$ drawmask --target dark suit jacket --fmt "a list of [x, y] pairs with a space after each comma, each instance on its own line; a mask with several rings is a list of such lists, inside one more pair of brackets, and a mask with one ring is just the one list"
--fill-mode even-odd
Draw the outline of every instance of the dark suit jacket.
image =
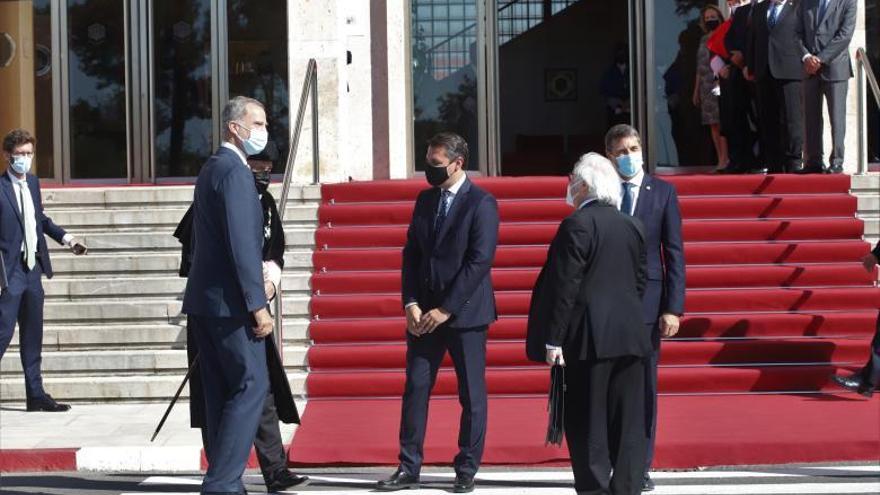
[[[281, 421], [287, 423], [299, 423], [300, 419], [279, 352], [273, 339], [269, 338], [266, 342], [267, 363], [271, 388], [277, 413]], [[267, 191], [260, 199], [263, 211], [264, 229], [268, 226], [270, 235], [267, 240], [264, 235], [263, 260], [276, 262], [283, 268], [283, 258], [285, 247], [283, 227], [278, 214], [274, 199]], [[206, 426], [204, 404], [204, 398], [199, 367], [195, 367], [190, 376], [190, 411], [191, 427], [200, 428]], [[192, 260], [191, 250], [192, 228], [192, 205], [184, 215], [173, 234], [180, 242], [182, 247], [182, 255], [179, 275], [187, 278]], [[188, 322], [187, 327], [187, 350], [188, 362], [190, 366], [198, 354], [197, 341]]]
[[745, 56], [747, 52], [752, 6], [752, 4], [746, 4], [737, 8], [733, 15], [730, 28], [725, 36], [724, 42], [728, 52], [735, 51], [739, 51]]
[[752, 18], [747, 55], [747, 64], [750, 70], [758, 80], [771, 76], [777, 79], [788, 80], [801, 80], [804, 76], [801, 47], [797, 35], [799, 20], [800, 0], [788, 0], [780, 12], [776, 25], [771, 29], [767, 21], [768, 10], [773, 3], [768, 0], [754, 6], [752, 10]]
[[[23, 226], [23, 221], [12, 180], [7, 172], [0, 175], [0, 188], [5, 199], [0, 204], [0, 252], [7, 270], [16, 264], [21, 262], [22, 256], [21, 250], [24, 237]], [[44, 213], [39, 180], [35, 175], [27, 174], [26, 179], [34, 206], [37, 234], [37, 261], [48, 278], [52, 278], [53, 272], [45, 236], [49, 236], [60, 244], [65, 234], [65, 230], [58, 226]]]
[[469, 328], [487, 325], [498, 319], [490, 273], [497, 245], [499, 221], [496, 199], [466, 178], [451, 205], [444, 223], [435, 241], [433, 232], [440, 199], [440, 189], [435, 187], [422, 191], [417, 197], [403, 252], [402, 275], [402, 303], [418, 302], [424, 312], [441, 306], [453, 315], [448, 324], [453, 328]]
[[593, 360], [629, 356], [648, 356], [653, 352], [651, 337], [640, 316], [645, 278], [645, 241], [638, 220], [621, 213], [613, 206], [594, 202], [576, 211], [563, 220], [549, 248], [547, 259], [533, 290], [528, 320], [527, 353], [531, 360], [544, 362], [547, 344], [563, 347], [567, 359]]
[[249, 317], [252, 312], [266, 306], [261, 262], [263, 243], [262, 211], [251, 171], [234, 151], [221, 147], [203, 166], [196, 182], [193, 204], [193, 256], [183, 303], [183, 314], [216, 317]]
[[817, 56], [823, 63], [818, 75], [825, 81], [842, 81], [853, 77], [853, 73], [848, 48], [856, 28], [857, 0], [832, 0], [821, 20], [819, 18], [820, 0], [803, 0], [800, 11], [800, 18], [798, 24], [798, 35], [801, 51], [801, 59], [808, 54]]
[[656, 323], [661, 314], [666, 313], [680, 315], [684, 314], [685, 294], [685, 263], [682, 236], [682, 223], [677, 194], [673, 185], [656, 177], [646, 174], [641, 186], [634, 214], [642, 223], [644, 231], [647, 256], [647, 281], [643, 302], [644, 323]]

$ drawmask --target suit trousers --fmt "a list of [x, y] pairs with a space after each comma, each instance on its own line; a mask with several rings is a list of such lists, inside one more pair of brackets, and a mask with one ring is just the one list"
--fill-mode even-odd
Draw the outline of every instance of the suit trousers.
[[785, 173], [800, 167], [803, 161], [803, 151], [804, 137], [802, 81], [776, 79], [770, 74], [757, 81], [757, 96], [760, 125], [760, 144], [763, 163], [772, 173]]
[[443, 325], [432, 333], [416, 337], [407, 332], [406, 381], [402, 404], [400, 435], [400, 467], [409, 474], [418, 476], [423, 462], [423, 445], [426, 432], [429, 400], [442, 359], [448, 349], [457, 376], [459, 401], [462, 408], [458, 441], [459, 451], [454, 460], [454, 467], [457, 474], [473, 477], [479, 468], [484, 448], [487, 422], [487, 392], [485, 379], [487, 326], [461, 329]]
[[803, 86], [805, 122], [806, 132], [806, 153], [807, 163], [811, 166], [818, 167], [824, 165], [823, 129], [824, 125], [823, 110], [823, 98], [827, 103], [831, 122], [832, 150], [830, 156], [830, 166], [842, 166], [844, 157], [844, 145], [846, 126], [846, 103], [848, 84], [848, 80], [836, 81], [826, 81], [817, 75], [804, 79]]
[[8, 287], [0, 296], [0, 358], [3, 357], [11, 341], [17, 322], [19, 329], [19, 353], [25, 379], [26, 398], [37, 399], [44, 396], [41, 372], [41, 360], [43, 333], [44, 291], [42, 284], [42, 266], [38, 261], [30, 271], [22, 261], [7, 268]]
[[202, 484], [202, 493], [245, 493], [241, 480], [255, 437], [269, 389], [269, 382], [266, 361], [265, 341], [254, 336], [251, 318], [229, 318], [188, 315], [193, 322], [200, 355], [199, 360], [205, 399], [209, 466]]
[[650, 423], [650, 428], [646, 448], [644, 475], [647, 476], [651, 468], [655, 452], [657, 419], [658, 403], [658, 368], [660, 352], [660, 336], [659, 325], [657, 322], [646, 324], [647, 330], [651, 332], [654, 351], [647, 359], [646, 388], [646, 400], [651, 402], [644, 404], [647, 408], [648, 419]]
[[880, 315], [878, 315], [875, 326], [875, 333], [871, 342], [869, 356], [866, 364], [857, 374], [861, 375], [861, 379], [866, 383], [871, 385], [876, 389], [880, 384]]
[[755, 165], [754, 147], [756, 136], [752, 130], [750, 120], [752, 109], [752, 98], [750, 84], [744, 77], [741, 71], [732, 68], [729, 79], [720, 79], [721, 91], [719, 102], [722, 134], [727, 138], [730, 160], [730, 165], [734, 170], [745, 171], [752, 169]]
[[641, 493], [648, 429], [645, 411], [646, 358], [631, 356], [617, 358], [587, 361], [566, 358], [565, 430], [575, 481], [575, 488], [578, 494], [597, 494], [633, 495]]

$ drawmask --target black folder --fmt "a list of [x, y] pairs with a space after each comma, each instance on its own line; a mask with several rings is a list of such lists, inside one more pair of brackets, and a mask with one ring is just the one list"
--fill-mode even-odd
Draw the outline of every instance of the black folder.
[[564, 410], [565, 374], [564, 367], [558, 364], [551, 366], [550, 375], [550, 385], [548, 397], [548, 424], [545, 445], [555, 444], [561, 446], [563, 438], [564, 428]]

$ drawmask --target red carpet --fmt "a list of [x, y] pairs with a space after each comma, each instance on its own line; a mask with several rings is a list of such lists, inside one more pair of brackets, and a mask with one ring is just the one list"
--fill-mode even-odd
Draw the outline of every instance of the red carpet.
[[[880, 403], [841, 393], [828, 382], [828, 375], [841, 368], [853, 369], [864, 362], [880, 302], [880, 291], [858, 261], [870, 248], [861, 238], [864, 226], [855, 216], [857, 200], [849, 194], [848, 176], [672, 176], [667, 179], [676, 185], [684, 218], [685, 257], [688, 265], [686, 311], [680, 335], [662, 346], [657, 467], [880, 459]], [[399, 295], [401, 251], [415, 196], [424, 187], [422, 181], [378, 181], [323, 186], [313, 265], [309, 365], [306, 387], [310, 400], [290, 454], [291, 462], [305, 464], [394, 464], [404, 372], [404, 323]], [[502, 221], [499, 246], [492, 275], [501, 319], [490, 327], [487, 378], [490, 395], [490, 425], [484, 462], [491, 464], [524, 464], [566, 462], [564, 450], [542, 448], [547, 370], [524, 359], [523, 343], [530, 291], [559, 222], [570, 210], [563, 202], [565, 179], [550, 177], [476, 179], [497, 197]], [[449, 463], [454, 453], [458, 416], [455, 377], [447, 358], [437, 380], [426, 451], [430, 463]]]

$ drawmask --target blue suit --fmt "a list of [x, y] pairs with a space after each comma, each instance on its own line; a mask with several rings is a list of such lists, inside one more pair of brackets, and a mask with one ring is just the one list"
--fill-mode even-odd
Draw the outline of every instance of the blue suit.
[[653, 397], [653, 405], [651, 409], [652, 424], [646, 460], [646, 472], [650, 467], [653, 459], [656, 427], [657, 391], [657, 372], [660, 344], [659, 318], [661, 314], [669, 313], [681, 316], [684, 312], [685, 292], [685, 264], [682, 237], [682, 222], [677, 194], [674, 186], [660, 179], [646, 174], [643, 180], [633, 215], [643, 223], [647, 258], [647, 281], [643, 298], [643, 318], [652, 336], [654, 351], [651, 357], [649, 391]]
[[26, 180], [34, 206], [37, 236], [37, 259], [33, 269], [28, 270], [23, 259], [22, 246], [24, 238], [24, 224], [14, 186], [8, 172], [0, 175], [0, 189], [3, 196], [0, 200], [0, 250], [7, 273], [8, 287], [0, 296], [0, 358], [4, 355], [13, 335], [15, 324], [19, 323], [20, 355], [24, 372], [27, 399], [40, 399], [44, 394], [40, 369], [43, 331], [43, 313], [44, 293], [41, 280], [42, 273], [51, 278], [53, 274], [45, 234], [60, 243], [66, 233], [44, 214], [39, 181], [35, 175], [26, 174]]
[[459, 436], [459, 452], [454, 461], [456, 473], [472, 477], [478, 470], [484, 446], [487, 417], [487, 396], [485, 380], [486, 340], [488, 325], [497, 319], [494, 294], [490, 274], [497, 244], [499, 220], [495, 198], [466, 179], [449, 207], [445, 220], [436, 235], [434, 226], [439, 210], [441, 191], [436, 187], [422, 191], [417, 198], [403, 251], [402, 278], [402, 298], [404, 305], [417, 302], [424, 313], [440, 306], [450, 312], [452, 317], [432, 333], [416, 337], [407, 332], [406, 382], [403, 400], [400, 433], [400, 466], [403, 471], [418, 477], [423, 459], [423, 443], [426, 430], [429, 396], [445, 351], [449, 351], [457, 374], [459, 398], [462, 408]]
[[253, 312], [266, 306], [262, 272], [262, 212], [251, 171], [234, 151], [221, 147], [202, 167], [196, 183], [193, 202], [192, 261], [183, 302], [183, 311], [191, 321], [198, 344], [200, 368], [204, 390], [210, 464], [202, 485], [202, 493], [245, 493], [241, 478], [244, 471], [269, 387], [264, 340], [255, 337]]

